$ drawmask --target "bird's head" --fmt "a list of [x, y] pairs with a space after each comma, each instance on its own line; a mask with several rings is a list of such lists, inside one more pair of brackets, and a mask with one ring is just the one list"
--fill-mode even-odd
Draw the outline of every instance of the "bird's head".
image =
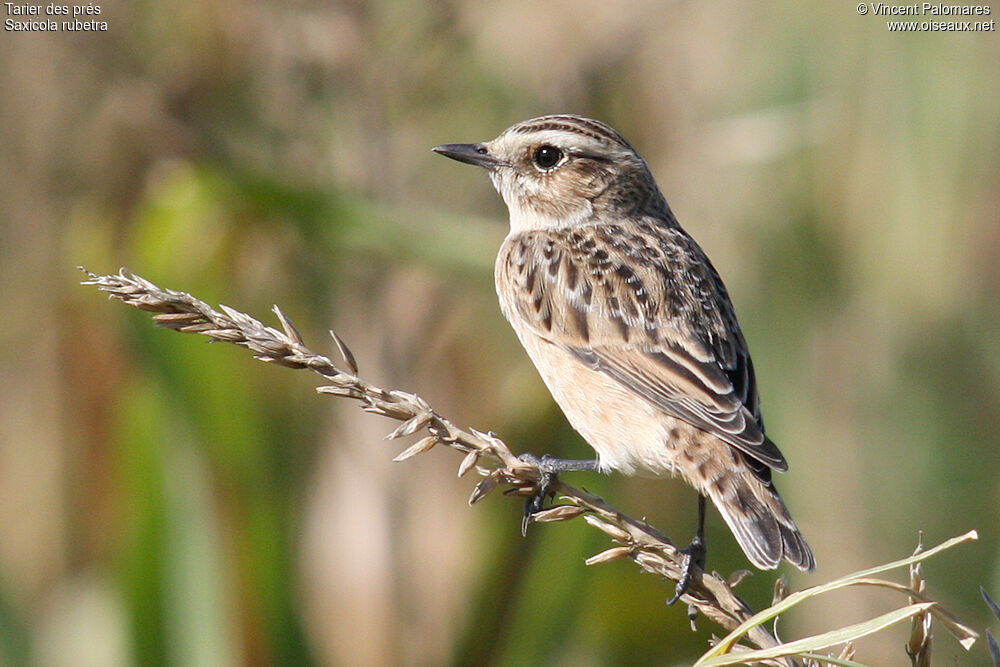
[[654, 197], [662, 199], [646, 163], [617, 131], [601, 122], [573, 115], [551, 115], [528, 120], [514, 125], [491, 141], [472, 144], [451, 144], [434, 147], [434, 151], [450, 158], [487, 169], [494, 185], [503, 198], [510, 212], [512, 231], [569, 226], [584, 223], [604, 214], [635, 215]]

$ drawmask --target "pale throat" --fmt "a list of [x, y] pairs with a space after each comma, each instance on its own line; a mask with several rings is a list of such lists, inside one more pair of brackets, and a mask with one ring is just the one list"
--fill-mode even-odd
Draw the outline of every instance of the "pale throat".
[[581, 198], [573, 202], [552, 200], [548, 198], [535, 196], [525, 192], [506, 179], [498, 178], [495, 174], [491, 174], [491, 180], [508, 207], [512, 234], [530, 231], [571, 227], [585, 222], [593, 215], [593, 206], [588, 200]]

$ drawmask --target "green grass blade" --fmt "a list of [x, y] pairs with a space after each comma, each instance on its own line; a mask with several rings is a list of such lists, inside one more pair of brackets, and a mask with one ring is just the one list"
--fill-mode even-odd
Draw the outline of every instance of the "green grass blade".
[[945, 542], [935, 547], [906, 558], [843, 576], [828, 583], [806, 589], [792, 594], [780, 602], [756, 614], [742, 623], [714, 647], [706, 653], [695, 663], [695, 667], [706, 665], [708, 659], [726, 654], [746, 633], [751, 628], [764, 623], [810, 598], [844, 587], [857, 584], [859, 580], [869, 579], [872, 575], [898, 568], [922, 561], [956, 545], [979, 538], [974, 530]]
[[745, 652], [732, 653], [698, 661], [695, 665], [702, 667], [718, 667], [760, 660], [799, 655], [804, 652], [813, 652], [833, 646], [846, 643], [882, 630], [926, 611], [937, 603], [929, 602], [914, 604], [895, 610], [866, 621], [784, 644], [776, 647]]
[[840, 667], [868, 667], [866, 664], [847, 659], [811, 653], [803, 653], [798, 656], [804, 659], [811, 659], [818, 662], [833, 665]]

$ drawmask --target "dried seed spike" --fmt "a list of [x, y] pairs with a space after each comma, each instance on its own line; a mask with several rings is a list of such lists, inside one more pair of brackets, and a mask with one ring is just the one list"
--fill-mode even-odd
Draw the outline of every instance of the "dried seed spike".
[[358, 371], [358, 367], [355, 358], [353, 354], [343, 341], [333, 330], [328, 330], [335, 343], [344, 361], [347, 365], [352, 374], [357, 375]]
[[923, 531], [918, 529], [918, 540], [917, 545], [912, 555], [917, 555], [923, 551]]
[[462, 477], [475, 465], [479, 458], [480, 454], [479, 450], [472, 449], [468, 452], [461, 463], [458, 472], [458, 476]]
[[355, 388], [351, 387], [325, 386], [321, 386], [316, 388], [317, 393], [326, 394], [343, 397], [355, 398], [359, 398], [363, 395]]
[[243, 343], [247, 340], [243, 332], [236, 330], [218, 329], [214, 329], [212, 324], [206, 323], [199, 325], [194, 325], [190, 327], [184, 327], [179, 330], [183, 332], [191, 332], [200, 333], [211, 338], [210, 342], [216, 341], [236, 343]]
[[304, 340], [300, 333], [291, 321], [285, 315], [277, 305], [274, 305], [272, 310], [278, 318], [285, 333], [293, 342], [300, 345], [304, 345]]
[[[919, 593], [926, 593], [926, 580], [923, 575], [922, 567], [922, 563], [914, 563], [910, 565], [910, 588]], [[915, 602], [918, 600], [912, 600]]]
[[433, 436], [428, 436], [423, 438], [393, 458], [393, 462], [402, 462], [412, 457], [430, 450], [437, 444], [437, 438]]
[[733, 572], [729, 577], [727, 582], [730, 588], [734, 588], [746, 578], [752, 575], [751, 571], [747, 569], [741, 569]]
[[489, 446], [493, 446], [497, 441], [496, 437], [490, 435], [492, 434], [482, 432], [474, 428], [469, 427], [468, 431], [474, 436], [483, 444]]
[[489, 474], [476, 485], [470, 497], [468, 502], [470, 506], [480, 501], [497, 487], [499, 478], [495, 471], [494, 473]]
[[905, 651], [910, 658], [913, 665], [924, 667], [929, 667], [931, 660], [932, 639], [931, 632], [932, 614], [924, 612], [914, 616], [911, 620], [911, 633], [909, 641], [904, 646]]
[[841, 660], [853, 660], [855, 656], [856, 650], [853, 642], [850, 641], [845, 643], [838, 657]]
[[159, 313], [151, 317], [153, 321], [164, 326], [168, 323], [204, 322], [204, 318], [200, 315], [192, 313]]
[[430, 419], [430, 415], [426, 413], [422, 413], [415, 416], [403, 423], [392, 432], [386, 436], [387, 441], [411, 435], [421, 429]]
[[785, 599], [789, 593], [789, 588], [787, 580], [783, 574], [775, 580], [773, 593], [772, 604], [773, 605], [778, 603]]
[[230, 319], [238, 324], [246, 322], [249, 317], [247, 314], [237, 310], [224, 304], [219, 304], [219, 307]]
[[583, 508], [573, 505], [558, 505], [533, 513], [532, 520], [536, 522], [551, 522], [562, 521], [572, 519], [578, 516], [584, 512]]
[[623, 542], [631, 542], [629, 534], [624, 530], [593, 515], [587, 515], [583, 518], [586, 522], [609, 535], [612, 539]]
[[[932, 615], [925, 612], [914, 616], [911, 620], [911, 633], [908, 641], [904, 648], [913, 665], [925, 666], [930, 665], [932, 645], [931, 629]], [[919, 593], [924, 593], [926, 589], [926, 581], [923, 576], [920, 562], [909, 565], [910, 588]], [[923, 532], [918, 530], [918, 542], [913, 555], [920, 554], [923, 550]], [[910, 597], [911, 604], [919, 601]]]
[[687, 615], [690, 627], [692, 632], [697, 632], [697, 625], [696, 623], [699, 612], [697, 606], [693, 604], [688, 604], [687, 611]]
[[628, 546], [618, 546], [610, 548], [591, 557], [585, 560], [585, 565], [594, 565], [619, 560], [632, 554], [632, 548]]
[[398, 390], [391, 390], [389, 391], [381, 390], [383, 399], [393, 402], [411, 404], [426, 412], [431, 412], [431, 407], [425, 400], [415, 394]]

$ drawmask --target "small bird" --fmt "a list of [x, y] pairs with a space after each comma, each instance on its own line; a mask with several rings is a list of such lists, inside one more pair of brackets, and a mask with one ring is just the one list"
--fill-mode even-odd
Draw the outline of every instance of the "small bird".
[[[602, 122], [574, 115], [551, 115], [520, 122], [486, 143], [441, 145], [432, 150], [447, 157], [484, 168], [510, 211], [510, 230], [495, 261], [495, 280], [501, 308], [565, 416], [597, 453], [595, 462], [531, 457], [550, 476], [569, 470], [599, 470], [658, 477], [679, 475], [699, 492], [699, 532], [686, 552], [686, 569], [674, 601], [689, 584], [692, 562], [704, 568], [704, 497], [711, 499], [750, 561], [760, 569], [774, 569], [783, 558], [802, 570], [815, 569], [815, 558], [771, 481], [772, 469], [783, 473], [789, 467], [776, 445], [765, 435], [753, 365], [725, 285], [700, 246], [680, 227], [644, 160], [618, 132]], [[542, 507], [546, 490], [540, 489], [525, 518]]]

